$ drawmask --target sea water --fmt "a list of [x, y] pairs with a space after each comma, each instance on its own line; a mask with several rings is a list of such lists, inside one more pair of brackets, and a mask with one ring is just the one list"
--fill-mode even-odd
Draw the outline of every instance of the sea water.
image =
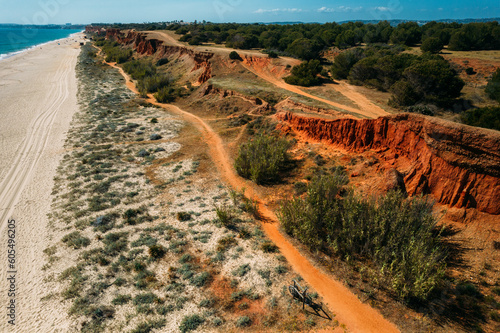
[[66, 29], [35, 29], [20, 27], [13, 27], [4, 28], [0, 27], [0, 60], [26, 50], [48, 42], [68, 37], [70, 35], [81, 31], [82, 30]]

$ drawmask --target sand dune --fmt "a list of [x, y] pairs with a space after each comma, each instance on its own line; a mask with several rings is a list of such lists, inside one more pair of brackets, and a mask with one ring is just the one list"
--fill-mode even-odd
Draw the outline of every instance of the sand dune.
[[80, 50], [74, 38], [69, 38], [62, 41], [51, 43], [4, 60], [0, 64], [0, 243], [5, 245], [0, 252], [0, 304], [5, 307], [11, 298], [7, 293], [7, 221], [13, 217], [16, 221], [16, 296], [16, 326], [9, 325], [4, 315], [0, 323], [0, 332], [47, 332], [64, 331], [67, 326], [65, 313], [60, 304], [44, 303], [39, 300], [49, 292], [43, 281], [45, 273], [42, 269], [44, 263], [43, 250], [47, 247], [48, 227], [47, 214], [50, 208], [53, 178], [63, 152], [64, 139], [73, 115], [77, 109], [75, 67], [78, 54]]

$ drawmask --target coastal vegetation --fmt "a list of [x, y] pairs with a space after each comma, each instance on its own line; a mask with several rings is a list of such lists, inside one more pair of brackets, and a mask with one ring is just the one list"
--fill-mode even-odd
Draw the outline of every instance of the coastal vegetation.
[[286, 201], [281, 206], [279, 217], [284, 230], [312, 249], [331, 252], [347, 260], [361, 260], [376, 273], [378, 283], [386, 285], [401, 299], [412, 297], [426, 299], [431, 291], [440, 283], [444, 274], [446, 253], [440, 242], [440, 237], [437, 228], [437, 221], [432, 214], [432, 204], [425, 198], [405, 199], [401, 193], [393, 192], [373, 200], [364, 199], [351, 190], [343, 188], [347, 182], [345, 174], [337, 172], [332, 175], [315, 176], [307, 187], [307, 196]]
[[[82, 106], [68, 135], [66, 145], [68, 149], [55, 178], [53, 210], [49, 218], [54, 231], [53, 243], [44, 252], [46, 260], [47, 283], [57, 284], [61, 292], [49, 294], [45, 299], [54, 298], [69, 302], [69, 313], [74, 322], [74, 329], [84, 332], [115, 331], [146, 332], [156, 329], [185, 332], [202, 329], [229, 329], [236, 326], [265, 329], [305, 328], [304, 317], [289, 316], [299, 308], [283, 291], [279, 281], [295, 279], [286, 262], [255, 222], [251, 203], [237, 195], [232, 195], [211, 173], [205, 171], [209, 166], [202, 152], [185, 149], [181, 154], [178, 133], [185, 128], [183, 123], [136, 96], [125, 87], [124, 80], [117, 70], [102, 64], [100, 57], [91, 56], [93, 48], [86, 45], [80, 55], [77, 72], [80, 87], [79, 100]], [[161, 71], [146, 64], [136, 63], [128, 69], [138, 77], [157, 74]], [[266, 313], [263, 307], [269, 303], [275, 305]], [[222, 271], [231, 272], [226, 277]]]

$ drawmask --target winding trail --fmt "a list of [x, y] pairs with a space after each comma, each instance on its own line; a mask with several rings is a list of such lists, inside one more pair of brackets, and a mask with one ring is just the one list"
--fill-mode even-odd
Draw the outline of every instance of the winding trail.
[[[158, 103], [150, 93], [146, 101], [163, 108], [180, 116], [186, 121], [195, 126], [203, 135], [203, 139], [208, 146], [211, 157], [221, 175], [221, 178], [237, 191], [245, 188], [245, 197], [258, 202], [258, 210], [263, 221], [262, 226], [267, 236], [279, 247], [281, 252], [286, 258], [295, 271], [322, 297], [330, 311], [336, 314], [336, 319], [345, 325], [351, 332], [382, 332], [387, 333], [399, 331], [395, 325], [385, 319], [378, 311], [363, 303], [341, 283], [317, 268], [292, 245], [280, 232], [278, 228], [279, 223], [277, 218], [255, 191], [252, 183], [238, 176], [234, 170], [221, 138], [202, 118], [185, 111], [174, 105]], [[138, 93], [137, 89], [130, 78], [122, 68], [113, 63], [107, 63], [112, 67], [117, 68], [125, 79], [127, 87], [133, 92]]]
[[359, 108], [350, 107], [330, 100], [313, 95], [304, 91], [297, 86], [288, 84], [268, 71], [253, 63], [253, 58], [246, 57], [242, 63], [245, 68], [259, 77], [278, 87], [286, 90], [321, 102], [368, 118], [375, 118], [389, 115], [389, 113], [374, 104], [361, 94], [355, 91], [353, 87], [344, 82], [341, 82], [336, 85], [332, 84], [328, 85], [357, 104]]

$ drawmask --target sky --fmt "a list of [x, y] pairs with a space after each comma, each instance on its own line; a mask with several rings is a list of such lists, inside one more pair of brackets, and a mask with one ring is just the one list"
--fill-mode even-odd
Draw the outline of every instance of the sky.
[[188, 22], [204, 20], [214, 22], [326, 22], [352, 20], [383, 20], [388, 19], [426, 20], [500, 17], [500, 0], [480, 0], [476, 1], [464, 0], [378, 0], [372, 1], [358, 0], [310, 0], [306, 1], [290, 0], [177, 0], [31, 0], [12, 1], [0, 0], [0, 23], [41, 24], [86, 24], [99, 22], [108, 23], [120, 22], [127, 23], [159, 22], [177, 20], [183, 20]]

